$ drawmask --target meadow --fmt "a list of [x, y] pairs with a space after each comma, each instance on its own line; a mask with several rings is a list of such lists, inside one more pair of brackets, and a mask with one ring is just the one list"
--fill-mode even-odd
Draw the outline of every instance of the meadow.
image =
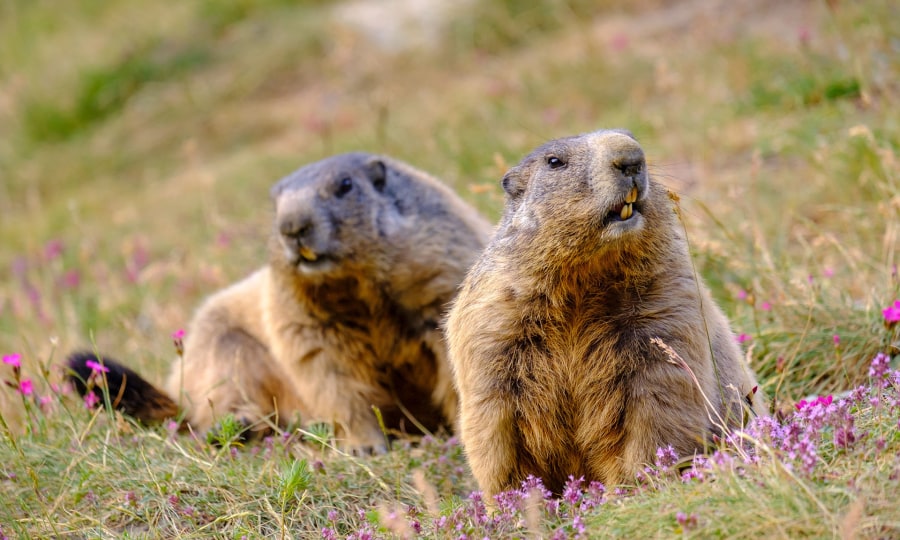
[[[0, 8], [0, 381], [0, 537], [443, 538], [672, 538], [900, 538], [900, 275], [900, 6], [888, 0], [622, 1], [553, 0], [440, 3], [397, 0], [388, 3], [267, 0], [99, 1], [3, 0]], [[293, 169], [336, 152], [362, 150], [393, 155], [442, 178], [493, 220], [504, 204], [499, 180], [508, 167], [547, 139], [606, 127], [627, 127], [643, 143], [652, 175], [677, 192], [696, 265], [728, 315], [774, 413], [680, 469], [665, 448], [631, 484], [611, 487], [573, 479], [560, 499], [547, 495], [536, 479], [505, 495], [489, 511], [477, 491], [458, 441], [444, 434], [397, 442], [387, 455], [358, 458], [334, 450], [327, 426], [283, 432], [258, 444], [241, 444], [234, 426], [225, 421], [213, 440], [177, 433], [169, 425], [144, 427], [104, 407], [90, 408], [62, 383], [64, 357], [73, 348], [97, 347], [159, 382], [177, 353], [173, 340], [202, 298], [264, 264], [271, 214], [268, 188]]]

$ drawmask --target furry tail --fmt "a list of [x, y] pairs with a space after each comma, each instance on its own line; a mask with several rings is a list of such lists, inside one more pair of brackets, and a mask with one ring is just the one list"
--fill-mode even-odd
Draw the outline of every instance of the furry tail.
[[[178, 414], [177, 404], [167, 395], [130, 369], [110, 358], [85, 351], [79, 351], [71, 353], [67, 360], [69, 371], [68, 376], [79, 393], [83, 396], [91, 392], [98, 398], [96, 402], [102, 404], [104, 400], [104, 379], [109, 398], [114, 408], [147, 424], [159, 422], [167, 418], [175, 418]], [[95, 375], [96, 364], [101, 364], [109, 370]]]

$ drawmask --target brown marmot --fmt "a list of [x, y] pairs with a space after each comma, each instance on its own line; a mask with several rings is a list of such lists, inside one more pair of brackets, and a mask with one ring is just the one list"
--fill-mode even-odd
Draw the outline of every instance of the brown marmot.
[[[232, 413], [258, 431], [266, 428], [265, 417], [282, 425], [298, 412], [303, 422], [331, 421], [343, 446], [354, 451], [384, 451], [386, 441], [372, 408], [379, 408], [388, 429], [417, 432], [416, 426], [432, 430], [455, 423], [458, 407], [440, 322], [463, 277], [490, 236], [491, 225], [441, 181], [394, 158], [350, 152], [311, 163], [278, 182], [271, 190], [275, 213], [269, 264], [241, 281], [209, 297], [199, 308], [188, 328], [182, 359], [173, 364], [163, 393], [108, 358], [110, 395], [120, 409], [148, 423], [172, 416], [182, 407], [193, 430], [207, 431], [225, 413]], [[88, 376], [87, 360], [97, 360], [92, 353], [71, 354], [69, 365], [81, 380]]]
[[559, 494], [569, 475], [614, 485], [634, 478], [633, 473], [654, 460], [657, 449], [671, 444], [682, 458], [702, 450], [710, 436], [742, 423], [747, 407], [757, 414], [767, 410], [727, 321], [691, 265], [687, 243], [669, 191], [648, 177], [643, 149], [628, 131], [610, 130], [553, 140], [537, 148], [503, 177], [506, 206], [494, 237], [468, 274], [446, 320], [450, 358], [460, 399], [460, 434], [475, 478], [487, 496], [515, 487], [529, 474], [542, 478], [547, 488]]

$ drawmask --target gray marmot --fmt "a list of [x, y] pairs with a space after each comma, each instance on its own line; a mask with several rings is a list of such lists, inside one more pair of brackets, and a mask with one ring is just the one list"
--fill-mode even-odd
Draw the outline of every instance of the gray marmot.
[[[372, 406], [379, 408], [388, 429], [415, 432], [453, 425], [457, 416], [457, 403], [440, 322], [463, 277], [490, 236], [491, 225], [441, 181], [396, 159], [362, 153], [346, 153], [311, 163], [278, 182], [271, 190], [275, 213], [269, 264], [242, 280], [212, 295], [200, 306], [188, 328], [182, 359], [173, 364], [163, 392], [107, 357], [109, 393], [121, 410], [146, 422], [158, 421], [184, 409], [191, 428], [207, 431], [222, 414], [231, 413], [258, 431], [266, 428], [265, 418], [283, 425], [297, 413], [304, 422], [331, 421], [343, 446], [354, 451], [384, 451], [386, 442]], [[85, 362], [98, 359], [90, 352], [71, 354], [69, 363], [80, 391], [90, 371]]]
[[747, 411], [762, 414], [767, 410], [727, 321], [694, 271], [672, 196], [648, 176], [643, 149], [628, 131], [610, 130], [553, 140], [537, 148], [504, 176], [505, 211], [492, 240], [468, 274], [446, 320], [450, 356], [460, 400], [460, 435], [475, 478], [487, 496], [518, 486], [528, 474], [542, 478], [547, 488], [559, 494], [569, 475], [612, 485], [627, 481], [644, 465], [653, 463], [657, 449], [671, 444], [681, 457], [697, 453], [712, 436], [741, 424]]

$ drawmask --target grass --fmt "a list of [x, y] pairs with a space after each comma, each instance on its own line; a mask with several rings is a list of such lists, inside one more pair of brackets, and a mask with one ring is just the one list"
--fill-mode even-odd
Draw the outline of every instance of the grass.
[[808, 433], [817, 448], [815, 467], [808, 471], [776, 441], [758, 437], [757, 461], [744, 463], [745, 450], [723, 445], [721, 463], [712, 464], [701, 482], [662, 473], [600, 496], [581, 485], [570, 501], [538, 498], [525, 489], [504, 514], [483, 514], [460, 447], [454, 440], [401, 441], [388, 455], [359, 459], [325, 449], [327, 431], [287, 434], [250, 447], [231, 444], [226, 431], [218, 446], [159, 427], [143, 428], [104, 410], [93, 413], [56, 385], [64, 352], [93, 344], [160, 381], [174, 354], [170, 334], [185, 325], [200, 299], [263, 264], [270, 216], [267, 189], [295, 167], [338, 151], [361, 149], [391, 154], [439, 175], [492, 219], [503, 206], [498, 181], [507, 167], [546, 139], [606, 127], [629, 127], [646, 148], [653, 174], [680, 193], [695, 261], [728, 314], [783, 425], [803, 424], [794, 405], [811, 395], [834, 394], [873, 382], [868, 371], [878, 352], [898, 357], [898, 326], [888, 327], [881, 311], [899, 298], [900, 196], [900, 60], [900, 13], [890, 1], [736, 4], [726, 13], [698, 1], [679, 4], [563, 1], [478, 3], [448, 15], [446, 27], [425, 44], [382, 51], [351, 25], [338, 22], [328, 3], [249, 0], [225, 4], [196, 0], [177, 4], [10, 1], [0, 7], [0, 354], [21, 354], [21, 370], [0, 364], [0, 378], [15, 386], [32, 379], [35, 393], [25, 400], [17, 388], [0, 388], [3, 440], [0, 444], [0, 531], [7, 536], [292, 537], [365, 535], [426, 537], [567, 535], [646, 537], [854, 537], [888, 537], [900, 534], [900, 517], [893, 500], [898, 474], [897, 410], [884, 387], [881, 401], [854, 402], [851, 413], [859, 441], [846, 448], [832, 443], [840, 422]]

